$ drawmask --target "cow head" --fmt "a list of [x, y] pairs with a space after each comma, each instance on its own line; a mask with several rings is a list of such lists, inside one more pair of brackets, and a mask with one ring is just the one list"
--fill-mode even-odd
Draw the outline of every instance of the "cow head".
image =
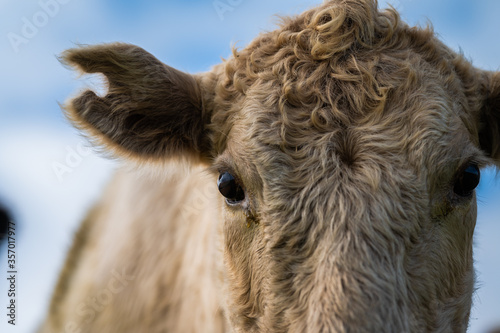
[[139, 47], [119, 43], [76, 48], [65, 52], [62, 59], [85, 73], [104, 73], [110, 85], [105, 97], [88, 90], [70, 101], [65, 107], [71, 120], [104, 147], [118, 155], [137, 161], [155, 163], [179, 158], [191, 163], [205, 163], [210, 167], [224, 203], [222, 226], [225, 298], [224, 310], [235, 332], [313, 332], [348, 331], [399, 332], [437, 330], [458, 331], [467, 329], [474, 280], [472, 242], [476, 216], [475, 188], [479, 182], [480, 168], [492, 163], [500, 167], [500, 74], [476, 69], [460, 55], [443, 45], [429, 29], [409, 28], [392, 9], [380, 13], [374, 0], [329, 1], [296, 17], [284, 19], [279, 29], [260, 35], [252, 43], [209, 72], [192, 76], [167, 66]]

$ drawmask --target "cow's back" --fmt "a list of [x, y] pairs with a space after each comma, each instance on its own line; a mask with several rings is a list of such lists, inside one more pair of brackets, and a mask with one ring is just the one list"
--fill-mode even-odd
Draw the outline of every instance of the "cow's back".
[[201, 168], [195, 168], [189, 171], [178, 168], [171, 168], [168, 175], [160, 180], [142, 172], [121, 170], [117, 173], [101, 200], [86, 218], [76, 236], [54, 294], [48, 319], [40, 332], [219, 332], [224, 331], [224, 321], [216, 291], [217, 278], [216, 260], [219, 255], [217, 233], [218, 222], [217, 209], [218, 203], [213, 182]]

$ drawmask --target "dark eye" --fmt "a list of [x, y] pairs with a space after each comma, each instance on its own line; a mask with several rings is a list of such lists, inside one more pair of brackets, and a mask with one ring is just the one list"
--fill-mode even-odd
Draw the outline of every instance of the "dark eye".
[[471, 196], [473, 192], [478, 185], [480, 180], [480, 171], [478, 166], [474, 164], [471, 164], [466, 167], [458, 177], [455, 182], [454, 188], [454, 192], [458, 195], [462, 197], [467, 197]]
[[238, 184], [233, 175], [227, 172], [225, 172], [220, 174], [217, 184], [218, 184], [218, 188], [221, 194], [227, 199], [228, 203], [234, 204], [244, 200], [245, 198], [245, 194], [243, 190], [239, 184]]

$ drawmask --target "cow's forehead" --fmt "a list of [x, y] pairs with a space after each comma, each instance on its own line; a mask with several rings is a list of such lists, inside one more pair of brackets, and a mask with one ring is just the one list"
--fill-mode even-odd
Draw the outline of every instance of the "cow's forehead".
[[[308, 105], [280, 105], [281, 88], [272, 88], [273, 82], [267, 85], [261, 83], [248, 89], [233, 119], [233, 124], [229, 138], [239, 146], [252, 146], [256, 148], [260, 145], [285, 151], [298, 158], [302, 155], [300, 151], [306, 149], [332, 149], [340, 150], [346, 146], [375, 146], [373, 140], [380, 140], [384, 148], [380, 152], [393, 154], [405, 150], [405, 146], [413, 144], [417, 141], [426, 146], [454, 141], [454, 132], [467, 132], [462, 120], [468, 116], [463, 104], [466, 103], [464, 93], [457, 90], [447, 90], [444, 82], [447, 78], [432, 78], [424, 68], [421, 74], [420, 82], [404, 90], [394, 86], [378, 101], [368, 100], [357, 106], [341, 100], [343, 96], [338, 96], [336, 106], [325, 102], [319, 106], [315, 103]], [[316, 98], [321, 99], [324, 92], [318, 90]], [[338, 147], [333, 146], [335, 142], [340, 143]], [[361, 86], [352, 88], [364, 88]]]
[[470, 115], [477, 83], [473, 67], [460, 55], [446, 47], [429, 29], [411, 28], [397, 21], [390, 33], [379, 27], [378, 41], [373, 41], [371, 45], [354, 40], [349, 47], [322, 58], [315, 54], [314, 42], [310, 35], [316, 33], [307, 27], [308, 16], [304, 15], [289, 21], [277, 30], [260, 35], [245, 49], [235, 52], [234, 57], [225, 62], [222, 82], [226, 105], [231, 116], [224, 115], [224, 140], [228, 140], [229, 154], [249, 167], [253, 163], [264, 170], [288, 166], [292, 169], [302, 168], [309, 163], [339, 165], [350, 167], [364, 160], [368, 160], [409, 165], [414, 168], [437, 169], [431, 163], [463, 160], [463, 154], [458, 147], [470, 146], [476, 136]]
[[[266, 187], [270, 190], [281, 187], [280, 183], [286, 183], [287, 188], [296, 193], [307, 184], [327, 176], [333, 181], [338, 169], [343, 169], [351, 174], [358, 173], [370, 178], [372, 173], [393, 170], [394, 174], [411, 172], [412, 176], [406, 178], [412, 183], [416, 176], [425, 184], [441, 184], [439, 178], [448, 180], [460, 166], [470, 160], [482, 163], [483, 155], [475, 146], [462, 120], [464, 111], [459, 91], [449, 91], [440, 80], [428, 81], [424, 74], [421, 84], [411, 88], [406, 94], [414, 96], [401, 103], [400, 94], [393, 94], [386, 99], [384, 110], [378, 110], [345, 124], [333, 117], [331, 123], [323, 127], [312, 124], [311, 117], [312, 109], [305, 107], [284, 107], [287, 114], [283, 115], [275, 101], [279, 100], [279, 90], [249, 88], [229, 134], [225, 160], [252, 188], [252, 192], [258, 194]], [[325, 104], [321, 110], [325, 114], [331, 111]]]

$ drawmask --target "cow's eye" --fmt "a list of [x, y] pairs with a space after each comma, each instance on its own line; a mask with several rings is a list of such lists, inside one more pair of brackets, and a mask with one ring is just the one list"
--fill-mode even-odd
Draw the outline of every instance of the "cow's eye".
[[468, 197], [472, 195], [474, 190], [478, 186], [480, 179], [480, 172], [479, 167], [475, 164], [470, 164], [459, 174], [455, 181], [454, 188], [454, 193], [462, 197]]
[[220, 174], [217, 184], [218, 184], [218, 188], [220, 192], [226, 199], [229, 204], [237, 204], [245, 199], [245, 194], [242, 188], [238, 183], [233, 175], [227, 172], [225, 172]]

